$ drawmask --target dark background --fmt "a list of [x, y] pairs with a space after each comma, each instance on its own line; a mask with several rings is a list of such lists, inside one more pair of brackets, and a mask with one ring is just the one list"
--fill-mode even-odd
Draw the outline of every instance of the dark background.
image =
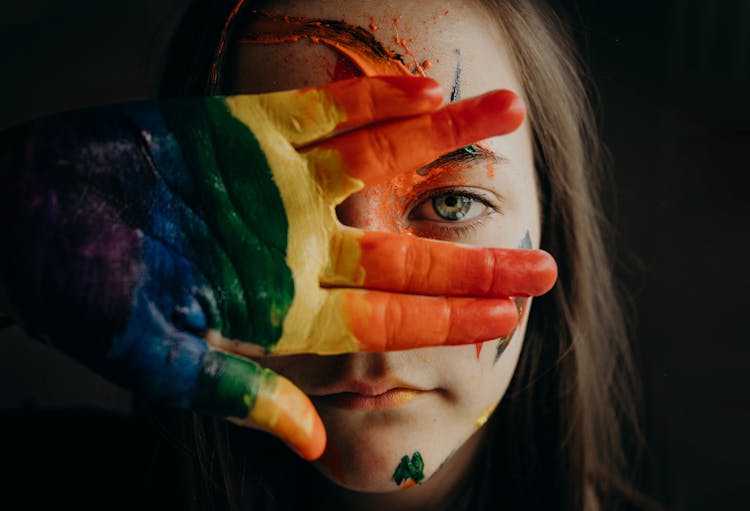
[[[750, 402], [747, 379], [750, 339], [747, 333], [748, 237], [747, 151], [750, 141], [750, 1], [691, 0], [616, 2], [559, 1], [566, 10], [597, 89], [602, 134], [611, 154], [614, 188], [607, 202], [618, 244], [618, 271], [627, 290], [633, 313], [634, 343], [646, 392], [644, 489], [675, 510], [732, 509], [744, 507], [750, 452]], [[0, 1], [0, 128], [44, 114], [78, 106], [153, 96], [166, 42], [186, 0], [107, 2], [79, 0]], [[81, 487], [110, 484], [130, 467], [112, 472], [109, 456], [135, 457], [151, 451], [139, 440], [140, 424], [116, 419], [133, 408], [130, 395], [40, 344], [26, 339], [16, 328], [0, 330], [0, 421], [2, 471], [28, 475], [39, 493], [47, 491], [50, 479], [65, 471], [68, 462], [101, 463], [107, 472], [80, 482]], [[89, 427], [79, 417], [94, 410], [114, 415]], [[155, 468], [145, 463], [143, 477]]]

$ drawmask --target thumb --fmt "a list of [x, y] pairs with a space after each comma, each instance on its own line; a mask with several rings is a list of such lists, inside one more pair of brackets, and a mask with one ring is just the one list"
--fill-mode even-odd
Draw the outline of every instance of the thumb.
[[315, 460], [322, 454], [326, 444], [326, 435], [322, 421], [309, 398], [288, 379], [247, 359], [216, 350], [210, 350], [204, 357], [193, 406], [195, 410], [224, 416], [233, 423], [266, 431], [279, 438], [298, 454], [308, 460]]

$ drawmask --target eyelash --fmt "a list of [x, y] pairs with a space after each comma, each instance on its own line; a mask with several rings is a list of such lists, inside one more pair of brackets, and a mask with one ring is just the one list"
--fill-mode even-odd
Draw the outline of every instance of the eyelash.
[[418, 199], [413, 207], [409, 208], [408, 218], [423, 205], [439, 196], [452, 194], [467, 197], [477, 201], [487, 207], [487, 211], [475, 219], [465, 222], [455, 221], [431, 222], [432, 237], [447, 239], [453, 238], [462, 239], [466, 237], [473, 231], [483, 226], [487, 218], [495, 214], [503, 213], [499, 205], [483, 196], [469, 191], [458, 188], [444, 188], [429, 191]]

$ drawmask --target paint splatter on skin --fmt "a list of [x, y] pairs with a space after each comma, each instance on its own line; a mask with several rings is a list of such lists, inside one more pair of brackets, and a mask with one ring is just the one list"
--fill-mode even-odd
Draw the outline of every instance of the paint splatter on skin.
[[[365, 29], [334, 20], [295, 18], [251, 10], [249, 18], [237, 22], [249, 28], [246, 35], [240, 35], [236, 42], [250, 44], [276, 44], [297, 41], [301, 38], [328, 45], [339, 53], [333, 75], [326, 69], [333, 80], [346, 76], [338, 74], [341, 68], [356, 68], [366, 76], [410, 73], [405, 67], [402, 56], [387, 49]], [[461, 178], [462, 171], [484, 160], [489, 169], [498, 159], [493, 152], [478, 146], [468, 146], [441, 157], [417, 171], [416, 178], [430, 175], [428, 179], [406, 179], [390, 185], [385, 194], [381, 192], [378, 197], [370, 197], [374, 204], [382, 204], [382, 207], [370, 208], [366, 214], [367, 218], [360, 218], [363, 213], [350, 210], [343, 214], [356, 217], [360, 225], [393, 225], [393, 211], [385, 203], [397, 197], [402, 205], [414, 200], [418, 191], [428, 186], [430, 181], [451, 174]], [[460, 50], [455, 49], [458, 57], [455, 80], [451, 101], [457, 101], [460, 97]], [[403, 233], [409, 232], [396, 224], [393, 229]], [[398, 19], [393, 19], [394, 26], [397, 32]]]
[[246, 44], [272, 44], [296, 42], [303, 38], [315, 43], [325, 44], [346, 57], [366, 76], [413, 76], [414, 74], [406, 67], [402, 56], [386, 47], [374, 37], [371, 31], [336, 20], [310, 19], [282, 16], [252, 11], [246, 19], [237, 22], [247, 27], [244, 31], [239, 31], [235, 42]]
[[[393, 76], [370, 81], [356, 80], [284, 93], [128, 104], [74, 113], [38, 121], [3, 138], [0, 219], [13, 218], [13, 225], [0, 224], [0, 240], [15, 250], [4, 256], [2, 269], [25, 323], [34, 334], [51, 339], [73, 356], [129, 389], [169, 405], [191, 408], [271, 431], [306, 459], [315, 459], [325, 447], [325, 430], [309, 399], [289, 381], [242, 357], [270, 353], [332, 353], [391, 350], [492, 339], [514, 328], [518, 314], [508, 296], [542, 293], [555, 282], [556, 268], [549, 254], [468, 247], [343, 227], [336, 219], [334, 207], [353, 192], [403, 172], [413, 174], [427, 163], [477, 140], [513, 131], [523, 120], [523, 110], [512, 92], [495, 92], [435, 111], [443, 95], [434, 82], [394, 78], [412, 76], [399, 54], [386, 49], [366, 30], [339, 22], [256, 15], [240, 42], [265, 44], [296, 41], [301, 37], [333, 47], [339, 54], [332, 80], [361, 74]], [[457, 273], [468, 275], [457, 287], [448, 277]], [[508, 277], [508, 287], [482, 285]], [[395, 152], [387, 159], [376, 149], [388, 146]], [[220, 74], [214, 66], [210, 83], [217, 88]], [[428, 328], [419, 324], [422, 317], [437, 318]], [[488, 326], [482, 332], [466, 327], [474, 323]], [[402, 325], [393, 326], [393, 318], [402, 311]], [[218, 54], [223, 55], [228, 41], [221, 40]], [[362, 105], [376, 105], [375, 113]]]
[[500, 400], [497, 400], [487, 407], [480, 415], [475, 422], [474, 427], [474, 431], [476, 431], [482, 427], [488, 420], [491, 415], [500, 403]]
[[407, 454], [403, 456], [392, 477], [393, 481], [399, 486], [404, 484], [403, 488], [405, 489], [415, 485], [423, 480], [424, 476], [423, 472], [424, 468], [424, 463], [421, 455], [418, 451], [413, 453], [411, 460]]
[[[394, 350], [439, 344], [469, 343], [499, 337], [514, 328], [518, 313], [507, 297], [544, 292], [555, 282], [555, 263], [547, 253], [480, 248], [344, 227], [336, 219], [334, 207], [350, 193], [403, 172], [410, 173], [441, 155], [477, 140], [514, 130], [524, 117], [512, 92], [500, 91], [438, 109], [443, 94], [430, 79], [393, 77], [342, 81], [315, 88], [269, 94], [130, 103], [54, 116], [12, 130], [1, 139], [0, 219], [14, 219], [0, 224], [0, 246], [14, 248], [3, 254], [2, 269], [12, 301], [30, 329], [127, 388], [165, 404], [194, 409], [269, 429], [307, 459], [319, 456], [326, 442], [323, 426], [309, 399], [287, 380], [237, 355], [265, 353], [329, 353]], [[454, 286], [448, 275], [468, 275]], [[383, 158], [381, 147], [392, 147], [392, 157]], [[422, 317], [435, 318], [428, 326], [420, 326]], [[487, 281], [508, 283], [487, 289]]]
[[529, 232], [530, 231], [526, 230], [525, 234], [521, 241], [517, 247], [519, 249], [532, 249], [533, 247]]
[[[496, 351], [493, 366], [498, 360], [507, 347], [515, 331], [515, 326], [514, 329], [507, 335], [497, 340]], [[522, 317], [529, 299], [525, 297], [510, 297], [518, 311], [519, 322]], [[532, 249], [532, 244], [529, 231], [527, 229], [522, 239], [517, 246], [518, 249], [528, 250]], [[480, 360], [481, 352], [485, 343], [479, 343], [475, 345], [477, 361]]]
[[456, 48], [455, 51], [457, 60], [456, 61], [456, 67], [454, 79], [454, 84], [451, 90], [450, 99], [451, 102], [457, 101], [461, 99], [460, 81], [461, 73], [461, 53], [460, 49]]
[[[498, 361], [507, 347], [515, 332], [515, 328], [510, 333], [498, 340], [493, 366]], [[517, 308], [519, 321], [520, 322], [526, 310], [526, 307], [529, 301], [529, 297], [512, 297], [511, 299]], [[533, 247], [529, 232], [527, 229], [517, 248], [523, 250], [532, 250]]]
[[409, 47], [405, 39], [399, 35], [398, 24], [398, 17], [393, 20], [393, 26], [395, 34], [394, 38], [394, 42], [404, 50], [405, 54], [410, 56], [413, 60], [414, 64], [414, 70], [411, 72], [420, 76], [425, 76], [424, 69], [416, 58], [415, 54], [413, 52]]

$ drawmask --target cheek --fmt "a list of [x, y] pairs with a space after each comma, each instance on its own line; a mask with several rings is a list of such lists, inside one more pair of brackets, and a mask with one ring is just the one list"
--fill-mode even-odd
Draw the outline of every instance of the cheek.
[[[470, 423], [471, 432], [475, 431], [483, 425], [503, 398], [506, 392], [516, 368], [523, 345], [530, 302], [525, 308], [518, 326], [510, 339], [504, 342], [497, 340], [470, 347], [467, 353], [461, 357], [461, 363], [453, 366], [459, 371], [451, 372], [454, 383], [454, 390], [457, 400], [463, 403], [462, 407], [465, 411], [465, 420]], [[471, 359], [471, 368], [467, 365], [465, 359]]]
[[538, 248], [540, 236], [540, 217], [539, 198], [535, 168], [529, 138], [525, 130], [520, 130], [508, 136], [492, 139], [488, 145], [492, 150], [508, 158], [512, 163], [505, 166], [496, 166], [491, 179], [493, 186], [503, 197], [502, 208], [505, 228], [503, 233], [507, 246], [516, 248], [528, 229], [533, 248]]

